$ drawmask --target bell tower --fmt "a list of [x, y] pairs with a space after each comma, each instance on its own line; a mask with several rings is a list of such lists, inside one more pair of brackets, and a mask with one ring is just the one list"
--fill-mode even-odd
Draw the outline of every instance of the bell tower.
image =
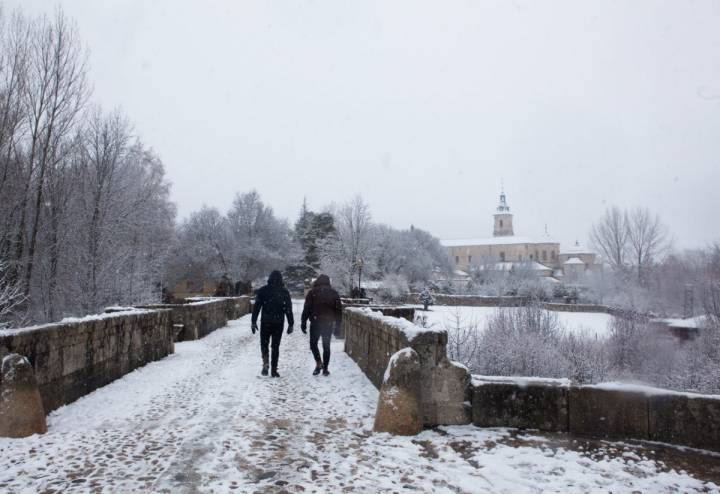
[[493, 237], [514, 236], [513, 225], [513, 215], [511, 212], [506, 200], [506, 196], [504, 192], [504, 187], [502, 187], [500, 197], [499, 204], [494, 215], [494, 224]]

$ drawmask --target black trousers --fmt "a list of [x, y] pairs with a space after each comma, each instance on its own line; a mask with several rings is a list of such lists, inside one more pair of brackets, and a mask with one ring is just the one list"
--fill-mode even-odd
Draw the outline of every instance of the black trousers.
[[323, 368], [327, 369], [329, 364], [331, 352], [330, 344], [333, 331], [333, 326], [316, 325], [310, 327], [310, 348], [317, 363], [321, 361], [320, 353], [318, 347], [319, 338], [322, 338], [323, 350], [322, 360]]
[[283, 323], [261, 323], [260, 332], [260, 339], [261, 351], [264, 365], [268, 363], [269, 345], [272, 351], [271, 358], [271, 366], [272, 370], [277, 370], [279, 355], [279, 348], [283, 333]]

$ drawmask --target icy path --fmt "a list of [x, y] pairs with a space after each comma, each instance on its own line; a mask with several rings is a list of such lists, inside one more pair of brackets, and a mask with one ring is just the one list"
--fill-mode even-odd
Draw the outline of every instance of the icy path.
[[469, 426], [427, 431], [415, 438], [398, 438], [370, 433], [378, 393], [343, 351], [341, 342], [334, 343], [330, 378], [310, 376], [313, 365], [304, 334], [285, 335], [281, 349], [280, 379], [260, 378], [259, 338], [250, 334], [248, 316], [198, 341], [178, 344], [175, 355], [147, 366], [50, 415], [49, 434], [20, 440], [0, 439], [0, 492], [330, 492], [393, 492], [407, 490], [456, 493], [472, 492], [613, 491], [673, 492], [714, 491], [718, 487], [669, 468], [650, 451], [601, 443], [591, 448], [564, 438], [515, 434], [505, 430], [482, 430]]

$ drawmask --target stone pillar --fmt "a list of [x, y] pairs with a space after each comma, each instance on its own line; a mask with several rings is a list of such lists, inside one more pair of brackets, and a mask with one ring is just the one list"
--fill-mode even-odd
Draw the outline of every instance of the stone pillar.
[[44, 408], [32, 367], [27, 359], [17, 354], [9, 354], [3, 359], [1, 368], [2, 376], [2, 383], [0, 387], [0, 437], [20, 438], [47, 432]]
[[381, 387], [374, 425], [374, 432], [386, 432], [397, 435], [415, 435], [421, 432], [423, 428], [423, 419], [421, 407], [421, 366], [418, 354], [412, 348], [404, 348], [393, 355], [389, 362], [387, 371]]

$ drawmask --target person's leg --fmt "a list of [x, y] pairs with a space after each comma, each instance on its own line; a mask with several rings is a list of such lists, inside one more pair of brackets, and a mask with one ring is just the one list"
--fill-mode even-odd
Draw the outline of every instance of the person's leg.
[[321, 358], [320, 353], [318, 347], [318, 343], [321, 334], [319, 328], [311, 326], [310, 331], [310, 348], [316, 363], [316, 367], [313, 375], [319, 374], [321, 369]]
[[331, 341], [333, 329], [332, 327], [328, 328], [324, 328], [322, 333], [323, 349], [323, 372], [325, 376], [329, 374], [328, 368], [330, 360], [331, 350]]
[[273, 328], [272, 334], [271, 351], [271, 364], [272, 374], [274, 377], [278, 377], [278, 372], [277, 372], [279, 357], [279, 349], [283, 333], [283, 325], [281, 324]]
[[268, 348], [271, 336], [270, 328], [264, 325], [261, 325], [260, 334], [260, 339], [261, 353], [263, 362], [262, 375], [268, 375], [269, 353]]

